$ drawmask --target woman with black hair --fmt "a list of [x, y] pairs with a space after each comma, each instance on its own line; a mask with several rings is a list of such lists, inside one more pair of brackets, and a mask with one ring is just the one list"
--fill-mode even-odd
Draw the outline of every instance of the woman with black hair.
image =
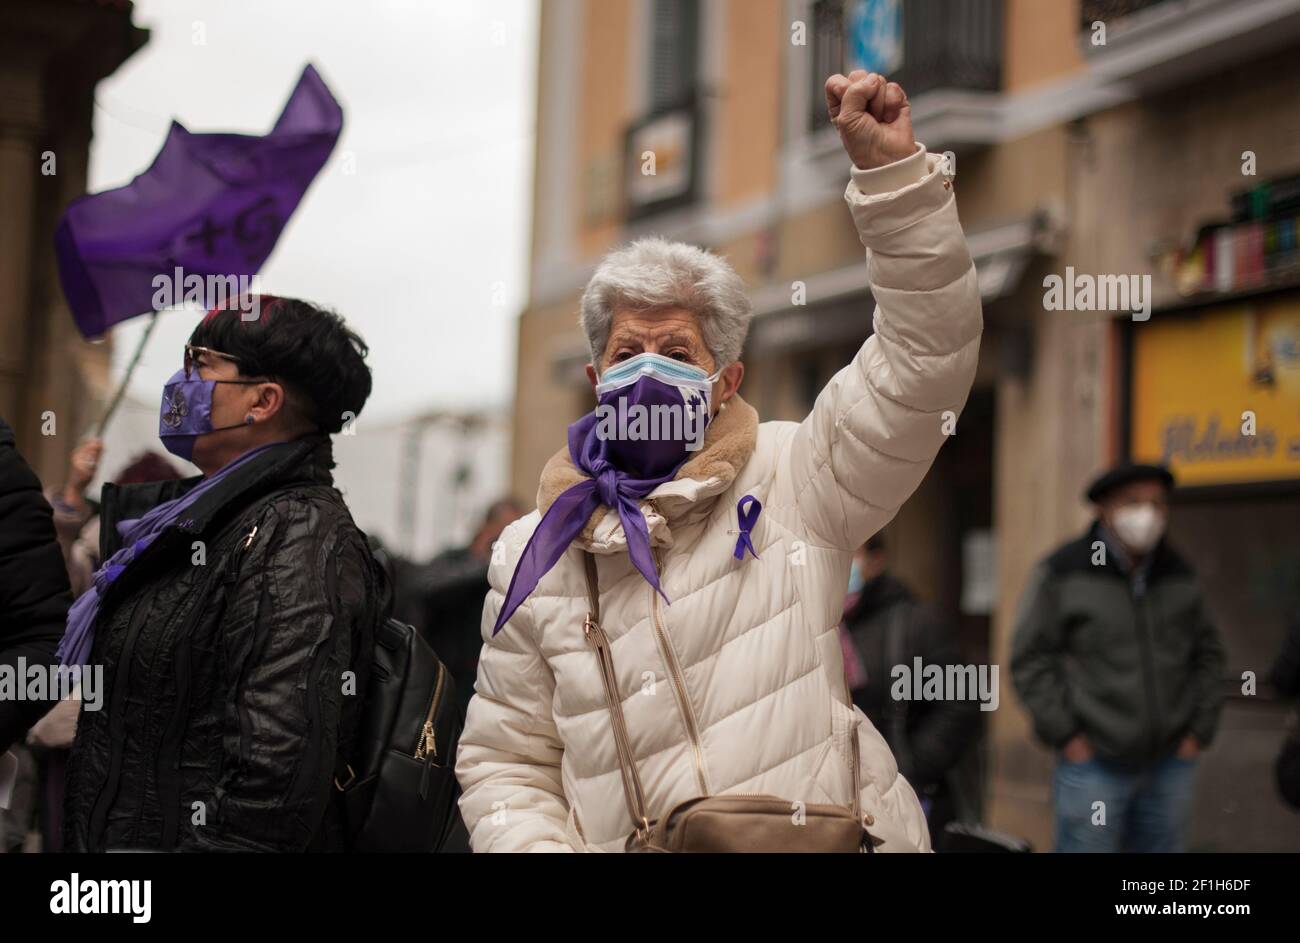
[[163, 389], [159, 435], [169, 451], [198, 465], [202, 476], [181, 481], [104, 488], [100, 567], [89, 590], [73, 605], [59, 653], [63, 664], [103, 666], [103, 710], [83, 709], [68, 770], [65, 837], [68, 850], [345, 850], [346, 830], [333, 777], [353, 753], [374, 633], [390, 607], [388, 584], [333, 482], [331, 437], [359, 414], [372, 388], [365, 343], [338, 316], [300, 300], [261, 296], [247, 320], [247, 304], [215, 310], [194, 330], [177, 371]]

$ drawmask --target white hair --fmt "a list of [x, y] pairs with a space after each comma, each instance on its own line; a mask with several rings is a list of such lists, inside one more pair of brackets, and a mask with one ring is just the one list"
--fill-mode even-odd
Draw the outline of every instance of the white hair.
[[724, 259], [699, 247], [650, 236], [607, 254], [586, 287], [581, 300], [580, 323], [589, 340], [593, 363], [599, 368], [609, 337], [615, 310], [644, 311], [679, 307], [693, 313], [699, 320], [704, 342], [715, 360], [715, 368], [723, 368], [739, 359], [752, 317], [752, 307], [742, 280]]

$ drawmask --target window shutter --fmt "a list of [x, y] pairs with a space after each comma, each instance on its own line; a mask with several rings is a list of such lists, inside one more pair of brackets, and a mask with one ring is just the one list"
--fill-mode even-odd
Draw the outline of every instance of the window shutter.
[[654, 0], [651, 70], [651, 109], [655, 111], [678, 104], [687, 98], [696, 86], [698, 70], [698, 47], [700, 12], [699, 0]]

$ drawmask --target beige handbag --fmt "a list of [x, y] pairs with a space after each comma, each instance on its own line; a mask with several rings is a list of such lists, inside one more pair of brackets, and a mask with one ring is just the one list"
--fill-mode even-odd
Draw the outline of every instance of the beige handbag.
[[747, 794], [700, 796], [681, 802], [658, 820], [648, 818], [644, 791], [636, 765], [619, 696], [609, 641], [600, 624], [600, 608], [595, 557], [584, 552], [590, 608], [583, 627], [586, 638], [595, 650], [611, 719], [628, 810], [636, 826], [624, 844], [627, 852], [872, 852], [881, 841], [868, 835], [860, 807], [860, 758], [856, 725], [852, 732], [853, 770], [853, 800], [850, 808], [829, 804], [810, 804], [803, 807], [802, 822], [795, 822], [796, 802], [775, 796]]

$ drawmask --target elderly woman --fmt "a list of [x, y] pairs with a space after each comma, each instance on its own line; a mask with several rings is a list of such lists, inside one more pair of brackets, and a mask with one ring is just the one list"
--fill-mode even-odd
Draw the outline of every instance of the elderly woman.
[[[678, 805], [701, 796], [779, 796], [795, 809], [851, 807], [877, 851], [930, 850], [922, 809], [883, 740], [846, 695], [837, 628], [853, 551], [891, 519], [920, 482], [944, 439], [945, 421], [963, 407], [976, 368], [981, 316], [975, 273], [942, 164], [914, 140], [905, 93], [878, 75], [857, 72], [827, 80], [828, 109], [854, 165], [845, 197], [865, 248], [875, 301], [874, 331], [853, 360], [833, 378], [803, 422], [762, 422], [739, 394], [745, 368], [739, 359], [752, 312], [740, 279], [722, 259], [687, 245], [647, 239], [613, 253], [599, 266], [582, 299], [581, 321], [593, 353], [587, 371], [600, 405], [569, 429], [569, 443], [542, 471], [536, 510], [504, 531], [483, 616], [484, 648], [457, 760], [462, 808], [474, 851], [623, 851]], [[638, 424], [637, 406], [659, 417]]]

